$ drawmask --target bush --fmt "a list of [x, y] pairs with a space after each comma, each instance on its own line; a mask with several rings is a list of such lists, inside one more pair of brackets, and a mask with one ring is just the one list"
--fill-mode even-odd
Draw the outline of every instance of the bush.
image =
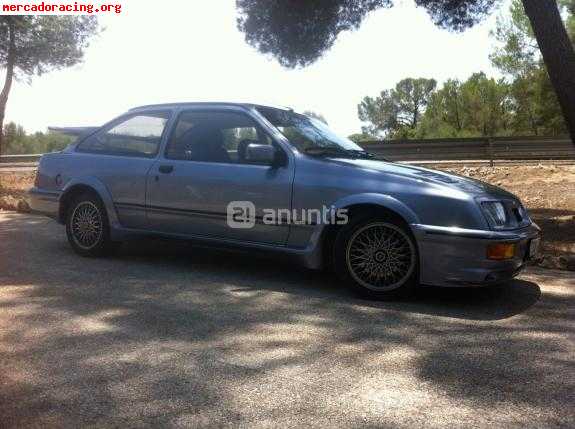
[[28, 135], [22, 127], [10, 121], [4, 128], [4, 135], [2, 153], [7, 155], [20, 154], [36, 154], [60, 151], [73, 142], [73, 138], [62, 134], [51, 132], [44, 133], [38, 132]]

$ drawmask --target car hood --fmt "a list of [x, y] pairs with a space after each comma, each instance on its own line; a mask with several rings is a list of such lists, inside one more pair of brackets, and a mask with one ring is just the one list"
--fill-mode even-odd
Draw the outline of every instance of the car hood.
[[388, 162], [379, 160], [353, 159], [333, 159], [331, 161], [364, 170], [368, 170], [395, 176], [403, 177], [425, 183], [443, 186], [465, 192], [475, 194], [485, 195], [485, 194], [507, 198], [512, 198], [517, 199], [514, 195], [496, 186], [474, 179], [440, 171], [426, 168], [413, 166], [405, 164]]

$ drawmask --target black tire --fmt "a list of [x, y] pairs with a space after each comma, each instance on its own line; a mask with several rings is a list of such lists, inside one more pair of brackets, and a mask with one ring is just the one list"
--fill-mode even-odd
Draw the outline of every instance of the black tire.
[[110, 240], [110, 227], [105, 207], [98, 196], [92, 193], [83, 193], [73, 198], [68, 207], [66, 217], [66, 231], [68, 240], [74, 251], [78, 254], [84, 257], [99, 257], [111, 254], [119, 247], [120, 243]]
[[339, 230], [335, 239], [333, 250], [333, 260], [336, 272], [341, 279], [355, 291], [364, 297], [372, 299], [398, 299], [412, 296], [418, 284], [419, 274], [419, 257], [416, 242], [409, 228], [402, 222], [396, 219], [379, 215], [368, 214], [357, 216]]

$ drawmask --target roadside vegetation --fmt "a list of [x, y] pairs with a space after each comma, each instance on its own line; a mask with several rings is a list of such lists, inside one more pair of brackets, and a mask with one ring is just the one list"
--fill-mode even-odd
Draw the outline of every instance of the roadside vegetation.
[[[25, 135], [18, 140], [13, 140], [11, 146], [17, 152], [9, 152], [3, 149], [5, 142], [4, 117], [14, 79], [30, 82], [33, 76], [40, 76], [50, 71], [73, 66], [81, 62], [90, 39], [100, 31], [96, 17], [90, 16], [60, 16], [9, 15], [0, 17], [0, 67], [5, 69], [4, 80], [0, 93], [0, 153], [22, 153], [21, 150], [30, 150], [37, 153], [43, 147], [41, 135], [27, 140]], [[17, 141], [22, 143], [30, 149], [18, 149]], [[18, 131], [17, 124], [14, 128]]]
[[23, 127], [12, 122], [4, 126], [4, 149], [3, 153], [8, 154], [39, 154], [63, 150], [74, 138], [58, 133], [50, 132], [45, 133], [41, 132], [37, 132], [32, 134], [27, 134]]
[[[569, 132], [551, 81], [547, 72], [528, 18], [520, 0], [514, 0], [507, 14], [501, 15], [492, 34], [496, 46], [490, 56], [492, 63], [504, 77], [500, 78], [489, 77], [483, 72], [475, 73], [464, 81], [451, 79], [439, 86], [435, 79], [413, 78], [402, 79], [394, 88], [384, 90], [377, 96], [364, 98], [358, 107], [359, 118], [366, 123], [361, 134], [350, 136], [357, 142], [383, 138], [400, 139], [450, 138], [512, 136], [554, 136], [565, 135]], [[563, 14], [570, 39], [575, 41], [575, 2], [563, 1]]]

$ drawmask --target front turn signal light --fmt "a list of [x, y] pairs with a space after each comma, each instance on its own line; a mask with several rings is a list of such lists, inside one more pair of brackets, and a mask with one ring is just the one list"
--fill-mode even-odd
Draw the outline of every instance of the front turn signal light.
[[487, 258], [493, 260], [503, 260], [512, 259], [515, 254], [515, 249], [516, 245], [513, 243], [498, 243], [496, 244], [489, 244], [487, 247]]

